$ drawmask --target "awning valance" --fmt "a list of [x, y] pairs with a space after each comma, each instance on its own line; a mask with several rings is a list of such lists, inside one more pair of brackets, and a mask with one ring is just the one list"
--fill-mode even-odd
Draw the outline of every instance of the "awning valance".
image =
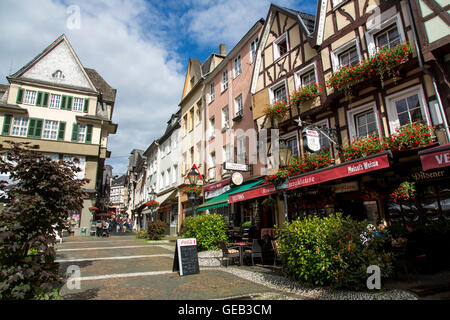
[[390, 167], [389, 159], [393, 156], [390, 151], [385, 151], [363, 158], [365, 159], [358, 159], [341, 164], [321, 169], [300, 175], [289, 180], [289, 190], [290, 190], [313, 185], [329, 181], [366, 173]]
[[229, 196], [234, 193], [241, 192], [244, 190], [247, 190], [264, 181], [260, 179], [259, 180], [253, 181], [248, 182], [238, 186], [232, 188], [226, 192], [214, 198], [213, 198], [199, 206], [196, 210], [197, 211], [202, 211], [215, 208], [228, 206], [229, 202]]
[[421, 161], [423, 170], [425, 171], [434, 169], [438, 169], [450, 166], [450, 143], [448, 143], [443, 145], [429, 149], [421, 151], [418, 153]]
[[274, 185], [268, 184], [270, 185], [265, 185], [256, 187], [246, 191], [242, 192], [235, 193], [229, 196], [229, 203], [234, 203], [253, 199], [274, 194], [277, 192], [276, 188]]

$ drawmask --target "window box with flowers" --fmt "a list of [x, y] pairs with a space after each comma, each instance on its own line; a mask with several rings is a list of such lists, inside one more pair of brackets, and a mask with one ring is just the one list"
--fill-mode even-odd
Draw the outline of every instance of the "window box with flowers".
[[420, 122], [414, 122], [403, 126], [396, 130], [396, 133], [386, 140], [385, 146], [394, 151], [398, 151], [409, 150], [423, 147], [431, 145], [434, 143], [434, 139], [433, 134], [435, 127], [426, 125]]
[[288, 166], [285, 168], [279, 169], [277, 173], [273, 175], [265, 176], [265, 184], [272, 183], [276, 185], [284, 182], [287, 178], [304, 173], [310, 172], [316, 170], [327, 167], [333, 164], [329, 151], [323, 151], [319, 153], [309, 154], [304, 157], [297, 156], [293, 156], [290, 160]]
[[407, 42], [406, 42], [391, 49], [387, 47], [380, 47], [374, 56], [358, 63], [357, 65], [349, 67], [344, 67], [337, 72], [333, 73], [331, 77], [327, 82], [327, 87], [331, 87], [336, 91], [341, 91], [343, 90], [346, 96], [351, 96], [351, 88], [357, 84], [370, 79], [375, 79], [378, 77], [383, 87], [385, 79], [390, 78], [394, 79], [396, 81], [399, 66], [409, 61], [412, 53], [411, 45]]
[[293, 106], [298, 107], [303, 103], [310, 101], [314, 99], [318, 96], [319, 96], [322, 91], [322, 88], [315, 83], [313, 83], [303, 87], [298, 88], [291, 96], [290, 99], [290, 103], [291, 107]]
[[341, 147], [342, 152], [343, 160], [348, 161], [357, 159], [375, 154], [383, 151], [388, 148], [386, 144], [377, 134], [373, 134], [366, 137], [359, 137], [352, 141], [350, 145]]
[[267, 106], [264, 110], [264, 114], [270, 119], [274, 119], [279, 120], [284, 118], [288, 113], [290, 108], [287, 102], [285, 101], [277, 101]]

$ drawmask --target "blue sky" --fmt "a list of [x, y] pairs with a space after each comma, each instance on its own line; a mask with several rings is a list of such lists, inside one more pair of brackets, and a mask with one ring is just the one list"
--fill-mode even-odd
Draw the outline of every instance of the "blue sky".
[[[162, 1], [140, 0], [0, 0], [0, 42], [2, 46], [0, 53], [0, 83], [7, 83], [6, 76], [17, 71], [61, 35], [65, 33], [84, 66], [96, 69], [112, 87], [118, 90], [113, 119], [119, 126], [117, 134], [109, 136], [108, 150], [112, 151], [112, 157], [106, 163], [112, 165], [114, 174], [125, 174], [130, 152], [134, 148], [145, 150], [152, 142], [163, 134], [170, 115], [178, 110], [188, 59], [193, 58], [203, 61], [212, 53], [218, 53], [219, 44], [225, 43], [228, 52], [260, 18], [266, 18], [271, 1], [262, 0], [253, 1], [231, 0], [170, 0]], [[275, 4], [315, 15], [317, 1], [277, 0]], [[75, 29], [69, 22], [73, 14], [71, 6], [80, 9], [79, 24]]]

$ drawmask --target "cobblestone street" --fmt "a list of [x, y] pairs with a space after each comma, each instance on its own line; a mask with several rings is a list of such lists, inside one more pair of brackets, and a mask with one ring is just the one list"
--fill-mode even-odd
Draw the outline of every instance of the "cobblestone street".
[[150, 243], [137, 239], [132, 235], [128, 236], [112, 236], [106, 239], [82, 237], [65, 238], [63, 244], [58, 245], [57, 260], [60, 264], [60, 274], [67, 277], [66, 272], [69, 266], [76, 265], [80, 267], [80, 289], [69, 290], [66, 284], [61, 288], [61, 295], [63, 299], [92, 300], [144, 300], [148, 299], [165, 300], [220, 299], [256, 295], [276, 291], [269, 288], [241, 278], [229, 273], [202, 267], [200, 274], [181, 277], [172, 271], [175, 243], [164, 242]]

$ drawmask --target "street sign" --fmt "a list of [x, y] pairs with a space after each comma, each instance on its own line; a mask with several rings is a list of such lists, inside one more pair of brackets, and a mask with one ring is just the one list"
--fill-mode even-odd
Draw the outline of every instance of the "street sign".
[[197, 246], [197, 242], [195, 238], [191, 238], [187, 239], [177, 239], [177, 240], [173, 265], [173, 272], [178, 271], [180, 276], [194, 274], [199, 274], [200, 272], [199, 268]]
[[238, 171], [244, 171], [244, 172], [248, 171], [248, 165], [243, 164], [233, 163], [225, 162], [223, 165], [225, 170]]

